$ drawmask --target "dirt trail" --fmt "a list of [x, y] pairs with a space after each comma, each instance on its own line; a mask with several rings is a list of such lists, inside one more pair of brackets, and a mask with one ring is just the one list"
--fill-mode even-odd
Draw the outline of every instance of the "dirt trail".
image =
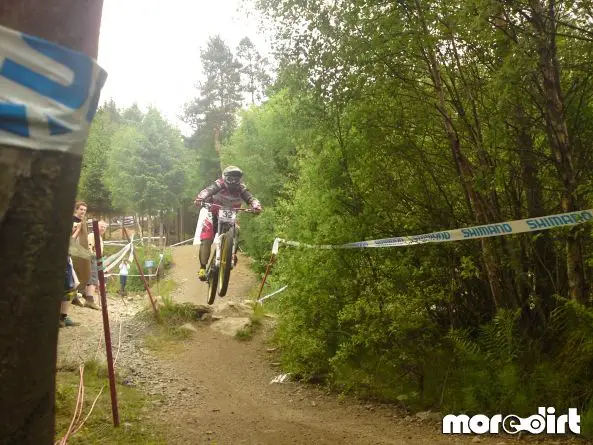
[[[188, 245], [184, 246], [175, 247], [173, 258], [174, 265], [173, 274], [174, 279], [180, 286], [175, 296], [175, 302], [190, 302], [196, 304], [206, 304], [207, 298], [207, 284], [200, 282], [197, 277], [197, 273], [199, 269], [198, 250], [199, 246]], [[255, 276], [249, 267], [250, 259], [238, 253], [239, 260], [237, 266], [232, 272], [228, 291], [226, 296], [222, 298], [217, 297], [214, 304], [214, 309], [218, 308], [226, 302], [230, 301], [239, 302], [247, 298], [249, 293], [257, 283]]]
[[[542, 438], [509, 436], [446, 436], [440, 433], [440, 422], [420, 421], [413, 415], [406, 417], [393, 406], [383, 406], [348, 398], [340, 400], [336, 394], [328, 394], [321, 388], [294, 382], [270, 383], [282, 371], [275, 366], [266, 342], [270, 329], [269, 324], [250, 341], [244, 342], [216, 330], [216, 326], [232, 317], [233, 308], [228, 306], [229, 300], [239, 305], [258, 284], [249, 267], [249, 259], [240, 255], [238, 267], [232, 272], [228, 295], [214, 303], [215, 311], [223, 310], [225, 320], [193, 323], [197, 331], [188, 340], [156, 354], [142, 347], [142, 327], [136, 324], [133, 314], [146, 304], [145, 297], [132, 298], [124, 304], [120, 298], [112, 297], [109, 303], [114, 338], [119, 339], [119, 320], [124, 320], [120, 364], [131, 371], [129, 384], [138, 386], [149, 394], [162, 398], [155, 403], [150, 416], [171, 426], [167, 439], [168, 444], [267, 445], [343, 444], [362, 445], [388, 444], [409, 445], [468, 444], [509, 445], [513, 443], [534, 443], [557, 444], [574, 443], [561, 436]], [[84, 323], [82, 327], [62, 329], [60, 335], [61, 361], [66, 361], [68, 354], [82, 357], [95, 352], [101, 327], [101, 312], [74, 308], [72, 317]], [[174, 301], [206, 304], [207, 285], [197, 279], [197, 246], [174, 247], [173, 275], [179, 286], [174, 295]]]
[[[440, 423], [424, 423], [403, 416], [394, 407], [373, 405], [350, 399], [340, 402], [337, 396], [325, 393], [322, 389], [292, 382], [278, 384], [269, 382], [281, 372], [271, 365], [264, 332], [249, 342], [241, 342], [234, 338], [217, 332], [210, 327], [198, 324], [198, 331], [181, 351], [173, 351], [161, 360], [169, 361], [176, 374], [190, 386], [200, 390], [192, 392], [182, 409], [171, 408], [167, 421], [175, 427], [176, 434], [169, 438], [171, 444], [217, 444], [221, 445], [248, 444], [292, 445], [303, 444], [394, 444], [407, 445], [462, 444], [479, 443], [474, 437], [446, 436], [440, 433]], [[197, 281], [197, 248], [193, 246], [177, 247], [174, 253], [174, 272], [181, 286], [175, 300], [200, 304], [206, 301], [206, 285]], [[248, 266], [248, 259], [241, 257], [238, 268], [232, 272], [228, 298], [218, 299], [215, 305], [220, 305], [229, 300], [240, 302], [257, 283]], [[516, 441], [516, 437], [481, 437], [479, 442], [486, 444], [509, 444]], [[566, 443], [555, 437], [550, 443]]]

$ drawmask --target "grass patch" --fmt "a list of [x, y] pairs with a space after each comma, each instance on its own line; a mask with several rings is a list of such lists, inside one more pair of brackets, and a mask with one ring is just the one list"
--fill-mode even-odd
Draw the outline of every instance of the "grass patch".
[[173, 280], [169, 278], [161, 279], [157, 282], [153, 281], [150, 289], [153, 295], [159, 295], [165, 298], [170, 298], [177, 287], [177, 283]]
[[168, 325], [179, 325], [196, 320], [201, 316], [201, 312], [197, 311], [197, 306], [191, 303], [174, 303], [171, 297], [162, 296], [162, 303], [159, 308], [159, 312], [163, 322]]
[[261, 304], [255, 304], [253, 310], [253, 312], [250, 317], [251, 321], [251, 324], [253, 324], [259, 327], [262, 323], [266, 314], [266, 312], [264, 308]]
[[161, 350], [171, 347], [172, 343], [188, 339], [192, 336], [192, 331], [181, 327], [185, 324], [194, 322], [200, 318], [204, 312], [201, 307], [190, 303], [175, 303], [171, 295], [176, 286], [174, 281], [169, 279], [161, 281], [161, 296], [158, 308], [160, 319], [159, 321], [155, 320], [150, 304], [141, 316], [152, 321], [152, 333], [145, 337], [145, 344], [149, 349], [156, 350]]
[[251, 329], [250, 329], [248, 325], [247, 327], [240, 330], [236, 332], [236, 338], [241, 341], [244, 341], [251, 340], [253, 336], [253, 333]]
[[263, 307], [256, 303], [250, 316], [250, 321], [248, 325], [244, 328], [238, 331], [236, 335], [236, 338], [241, 341], [247, 341], [252, 339], [255, 334], [259, 329], [263, 323], [264, 318], [266, 313]]
[[[150, 288], [151, 294], [154, 300], [158, 302], [160, 296], [160, 303], [158, 303], [159, 313], [163, 312], [163, 310], [168, 313], [171, 306], [174, 305], [172, 294], [177, 287], [177, 283], [171, 279], [167, 278], [161, 280], [158, 284], [158, 289], [155, 282]], [[141, 317], [147, 321], [152, 318], [154, 319], [153, 308], [144, 289], [144, 295], [146, 299], [145, 309], [141, 313]]]
[[[124, 386], [119, 382], [116, 387], [117, 391], [120, 422], [119, 428], [113, 428], [110, 395], [106, 367], [94, 361], [90, 361], [85, 364], [84, 371], [84, 401], [83, 410], [80, 421], [86, 417], [94, 401], [103, 386], [104, 388], [90, 416], [80, 430], [68, 440], [68, 444], [146, 444], [155, 445], [166, 444], [166, 425], [156, 423], [152, 418], [148, 404], [151, 398], [135, 388]], [[56, 378], [56, 439], [62, 438], [68, 429], [75, 410], [80, 377], [78, 368], [58, 370]]]
[[152, 326], [152, 333], [145, 336], [144, 341], [145, 345], [150, 349], [155, 350], [162, 350], [166, 348], [170, 348], [172, 343], [174, 343], [185, 340], [191, 337], [193, 332], [189, 329], [181, 328], [182, 325], [197, 320], [196, 311], [188, 305], [183, 305], [171, 303], [163, 305], [159, 309], [161, 320], [159, 324], [155, 322]]

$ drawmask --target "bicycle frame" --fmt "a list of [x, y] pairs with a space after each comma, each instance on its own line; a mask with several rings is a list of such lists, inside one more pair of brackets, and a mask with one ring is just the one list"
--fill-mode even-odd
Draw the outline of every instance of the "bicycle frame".
[[[254, 210], [243, 208], [227, 208], [214, 204], [206, 204], [204, 205], [210, 212], [213, 205], [219, 208], [219, 216], [217, 220], [217, 230], [213, 241], [214, 253], [214, 269], [219, 270], [221, 258], [220, 241], [221, 236], [232, 228], [236, 228], [236, 224], [237, 212], [242, 211], [252, 213]], [[237, 248], [238, 234], [235, 229], [233, 236], [233, 246], [232, 255], [236, 255]], [[227, 218], [221, 218], [220, 216], [221, 212], [231, 212]], [[231, 269], [234, 269], [234, 261], [231, 266]], [[231, 222], [227, 221], [231, 218]]]
[[[231, 271], [235, 268], [238, 234], [236, 220], [238, 211], [242, 211], [255, 213], [253, 209], [237, 208], [225, 208], [216, 204], [202, 203], [202, 206], [207, 209], [212, 218], [211, 207], [214, 205], [219, 208], [217, 220], [217, 227], [212, 244], [214, 244], [214, 251], [211, 250], [208, 263], [206, 270], [206, 276], [208, 284], [208, 304], [214, 304], [217, 292], [220, 297], [225, 296], [228, 289]], [[229, 235], [228, 231], [233, 229], [233, 239], [231, 240], [221, 237]], [[222, 254], [225, 253], [225, 263], [222, 265]], [[224, 247], [225, 251], [221, 251]]]
[[[219, 220], [216, 234], [213, 243], [215, 259], [214, 265], [215, 265], [217, 269], [220, 267], [221, 252], [220, 249], [221, 244], [220, 243], [220, 239], [224, 233], [226, 233], [231, 227], [234, 228], [236, 224], [223, 223]], [[233, 239], [236, 240], [236, 231]], [[232, 250], [235, 250], [235, 246], [234, 245]]]

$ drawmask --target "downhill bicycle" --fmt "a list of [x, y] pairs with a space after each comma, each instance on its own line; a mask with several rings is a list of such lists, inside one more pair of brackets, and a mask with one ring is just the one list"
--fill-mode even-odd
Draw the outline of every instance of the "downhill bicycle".
[[218, 294], [221, 298], [226, 295], [230, 278], [230, 273], [236, 264], [236, 255], [238, 236], [236, 228], [236, 219], [239, 211], [250, 213], [255, 213], [254, 210], [246, 208], [227, 208], [216, 204], [202, 203], [202, 206], [209, 210], [214, 206], [219, 208], [218, 215], [218, 227], [212, 245], [209, 262], [206, 268], [206, 274], [208, 286], [208, 304], [213, 305], [218, 289]]

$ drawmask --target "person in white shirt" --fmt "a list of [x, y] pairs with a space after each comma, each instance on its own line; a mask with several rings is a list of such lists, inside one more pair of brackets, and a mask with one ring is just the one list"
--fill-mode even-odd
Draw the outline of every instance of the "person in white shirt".
[[125, 259], [120, 263], [119, 268], [120, 284], [121, 290], [120, 292], [122, 296], [125, 295], [125, 288], [129, 271], [129, 263]]

